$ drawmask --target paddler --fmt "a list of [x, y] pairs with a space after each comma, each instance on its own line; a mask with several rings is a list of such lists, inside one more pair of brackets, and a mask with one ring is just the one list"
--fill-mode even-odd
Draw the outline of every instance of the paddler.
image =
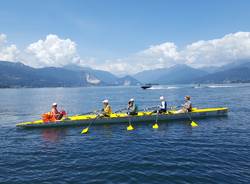
[[66, 116], [66, 112], [64, 110], [60, 112], [58, 111], [57, 107], [57, 103], [53, 103], [52, 105], [51, 112], [50, 111], [51, 116], [57, 120], [60, 120], [65, 114]]
[[112, 113], [112, 109], [110, 105], [109, 106], [109, 102], [106, 98], [104, 101], [103, 99], [103, 108], [101, 114], [101, 116], [107, 117], [111, 117], [110, 116]]
[[138, 108], [136, 104], [135, 103], [133, 98], [132, 98], [128, 101], [128, 105], [127, 110], [128, 110], [127, 114], [130, 115], [137, 115], [138, 113]]
[[157, 110], [156, 110], [151, 113], [156, 113], [156, 112], [160, 113], [160, 114], [168, 112], [167, 111], [167, 103], [164, 97], [165, 96], [160, 96], [160, 100], [161, 104], [157, 106]]
[[182, 105], [182, 109], [178, 110], [177, 113], [182, 113], [191, 112], [192, 110], [192, 103], [190, 99], [192, 98], [189, 96], [185, 96], [184, 101], [185, 99], [185, 103]]

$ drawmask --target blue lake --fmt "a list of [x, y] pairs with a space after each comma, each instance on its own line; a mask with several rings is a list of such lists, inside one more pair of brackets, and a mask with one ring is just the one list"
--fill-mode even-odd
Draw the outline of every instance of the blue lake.
[[[0, 183], [26, 183], [124, 183], [233, 183], [250, 183], [250, 84], [229, 84], [227, 85], [209, 85], [199, 88], [192, 88], [192, 86], [156, 86], [148, 90], [143, 90], [138, 87], [103, 87], [81, 88], [52, 88], [30, 89], [0, 89]], [[88, 135], [79, 135], [83, 127], [32, 129], [24, 129], [16, 128], [15, 124], [24, 121], [39, 119], [41, 114], [50, 110], [50, 104], [56, 102], [71, 115], [90, 111], [102, 108], [102, 100], [108, 97], [114, 111], [126, 106], [128, 99], [135, 98], [140, 109], [158, 104], [161, 94], [167, 98], [169, 107], [182, 104], [184, 95], [191, 95], [194, 107], [230, 107], [228, 117], [213, 118], [197, 120], [199, 126], [195, 128], [190, 127], [188, 120], [159, 123], [159, 130], [153, 130], [150, 123], [134, 124], [135, 130], [131, 132], [126, 131], [126, 124], [113, 125], [92, 126]]]

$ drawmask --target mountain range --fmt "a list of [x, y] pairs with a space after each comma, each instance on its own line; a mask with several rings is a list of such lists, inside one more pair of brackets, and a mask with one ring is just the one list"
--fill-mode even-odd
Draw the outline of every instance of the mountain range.
[[204, 76], [204, 75], [208, 73], [204, 71], [199, 69], [195, 69], [190, 67], [186, 65], [175, 65], [175, 66], [168, 68], [157, 69], [153, 70], [149, 70], [141, 72], [138, 73], [134, 75], [134, 78], [144, 83], [149, 83], [168, 84], [178, 84], [191, 83], [197, 78]]
[[130, 85], [140, 85], [140, 82], [130, 76], [126, 76], [121, 78], [114, 75], [108, 72], [99, 70], [94, 70], [94, 69], [76, 66], [66, 66], [62, 68], [51, 67], [41, 68], [33, 68], [18, 62], [18, 63], [4, 61], [0, 61], [0, 87], [68, 87], [91, 86], [107, 86]]
[[202, 83], [225, 83], [246, 82], [250, 82], [250, 61], [246, 60], [242, 60], [219, 67], [212, 67], [200, 68], [198, 69], [190, 67], [186, 65], [176, 65], [172, 67], [168, 68], [159, 69], [143, 71], [138, 73], [132, 76], [143, 83], [147, 83], [170, 84], [179, 84]]
[[0, 88], [7, 87], [68, 87], [91, 86], [101, 86], [140, 85], [144, 83], [171, 84], [212, 83], [227, 83], [246, 82], [250, 82], [250, 61], [246, 60], [242, 60], [219, 67], [193, 68], [186, 65], [176, 65], [172, 67], [142, 71], [132, 76], [128, 75], [123, 77], [118, 77], [108, 71], [97, 70], [87, 67], [81, 67], [74, 65], [70, 65], [59, 68], [54, 67], [36, 68], [31, 67], [18, 62], [0, 61]]

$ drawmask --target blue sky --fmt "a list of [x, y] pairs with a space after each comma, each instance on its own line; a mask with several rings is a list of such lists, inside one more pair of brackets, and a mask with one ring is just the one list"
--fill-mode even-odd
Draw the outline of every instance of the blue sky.
[[1, 4], [0, 9], [0, 33], [7, 35], [9, 43], [14, 43], [21, 50], [26, 48], [29, 44], [45, 38], [48, 34], [54, 34], [63, 39], [69, 38], [77, 44], [77, 52], [82, 57], [93, 57], [102, 60], [120, 58], [124, 58], [146, 49], [150, 46], [168, 42], [172, 42], [180, 48], [199, 40], [209, 40], [222, 37], [227, 34], [241, 31], [247, 33], [250, 29], [250, 1], [244, 0], [208, 0], [206, 1], [198, 0], [114, 0], [12, 0], [0, 0]]

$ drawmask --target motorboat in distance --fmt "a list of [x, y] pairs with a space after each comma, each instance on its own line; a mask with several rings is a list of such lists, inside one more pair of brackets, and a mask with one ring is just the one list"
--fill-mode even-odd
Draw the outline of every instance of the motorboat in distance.
[[146, 85], [142, 85], [141, 88], [144, 89], [144, 90], [152, 87], [152, 84], [144, 84]]

